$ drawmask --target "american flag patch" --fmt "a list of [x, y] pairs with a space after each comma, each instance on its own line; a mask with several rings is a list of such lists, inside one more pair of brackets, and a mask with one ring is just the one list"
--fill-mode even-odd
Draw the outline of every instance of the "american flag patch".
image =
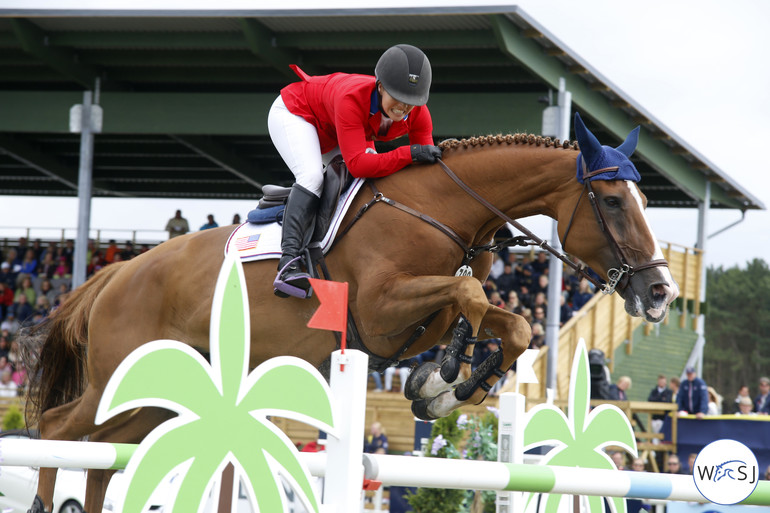
[[250, 249], [256, 248], [261, 234], [257, 234], [246, 237], [237, 238], [235, 241], [235, 246], [238, 251], [242, 251]]

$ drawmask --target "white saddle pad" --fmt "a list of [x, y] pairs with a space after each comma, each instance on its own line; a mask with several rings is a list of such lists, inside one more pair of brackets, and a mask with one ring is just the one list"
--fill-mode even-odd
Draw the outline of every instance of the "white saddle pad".
[[[281, 244], [282, 226], [276, 222], [267, 224], [255, 224], [246, 222], [237, 227], [230, 236], [225, 246], [224, 251], [226, 255], [235, 250], [243, 262], [271, 259], [278, 259], [281, 255]], [[321, 243], [324, 254], [328, 251], [336, 235], [344, 216], [364, 181], [363, 179], [357, 178], [344, 194], [340, 198], [328, 232]]]

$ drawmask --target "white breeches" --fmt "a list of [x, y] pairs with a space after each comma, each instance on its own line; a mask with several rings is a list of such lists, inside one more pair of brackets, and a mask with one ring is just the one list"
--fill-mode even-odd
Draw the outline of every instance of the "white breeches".
[[271, 107], [268, 116], [268, 125], [269, 133], [274, 145], [294, 176], [297, 183], [320, 197], [323, 185], [323, 168], [340, 152], [338, 147], [322, 155], [316, 128], [301, 117], [290, 112], [279, 95]]

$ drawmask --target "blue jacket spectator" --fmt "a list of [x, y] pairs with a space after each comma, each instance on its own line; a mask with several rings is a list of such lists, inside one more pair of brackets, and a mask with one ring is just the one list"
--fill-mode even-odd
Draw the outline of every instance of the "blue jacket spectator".
[[770, 378], [764, 377], [759, 378], [759, 393], [754, 401], [754, 411], [760, 414], [770, 414]]
[[686, 371], [687, 379], [682, 381], [677, 396], [678, 409], [681, 412], [692, 414], [702, 417], [708, 410], [708, 394], [706, 382], [696, 376], [694, 367], [687, 367]]

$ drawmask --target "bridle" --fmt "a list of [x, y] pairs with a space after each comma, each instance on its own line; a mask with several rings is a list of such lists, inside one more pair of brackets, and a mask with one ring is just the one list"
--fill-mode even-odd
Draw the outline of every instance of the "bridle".
[[636, 272], [660, 266], [668, 266], [668, 261], [661, 259], [653, 260], [635, 267], [631, 266], [616, 239], [608, 228], [604, 215], [597, 201], [596, 196], [591, 185], [591, 178], [602, 172], [617, 170], [618, 167], [601, 169], [588, 173], [585, 161], [581, 158], [584, 174], [584, 188], [577, 201], [563, 239], [564, 246], [584, 192], [587, 191], [589, 199], [601, 230], [606, 236], [620, 263], [619, 268], [610, 268], [607, 272], [609, 281], [605, 284], [596, 279], [587, 272], [585, 265], [575, 263], [564, 254], [557, 250], [528, 230], [519, 223], [495, 207], [466, 184], [439, 158], [438, 163], [447, 175], [462, 189], [479, 203], [503, 220], [509, 223], [531, 240], [533, 245], [537, 245], [563, 262], [581, 276], [591, 282], [605, 294], [612, 294], [619, 285], [624, 290], [628, 285], [628, 280]]
[[335, 244], [344, 236], [372, 205], [382, 202], [420, 219], [441, 231], [462, 248], [465, 254], [463, 265], [467, 264], [481, 252], [496, 252], [507, 246], [522, 245], [538, 246], [563, 262], [581, 277], [586, 279], [605, 294], [612, 294], [619, 287], [623, 289], [627, 288], [631, 276], [640, 271], [661, 266], [668, 266], [668, 262], [663, 259], [654, 260], [635, 266], [631, 266], [617, 241], [609, 229], [604, 215], [597, 201], [590, 180], [600, 173], [617, 170], [619, 167], [609, 167], [589, 172], [583, 160], [583, 169], [584, 187], [577, 201], [563, 238], [563, 245], [565, 245], [578, 208], [586, 191], [600, 228], [607, 238], [620, 264], [618, 268], [610, 268], [607, 272], [609, 282], [603, 283], [587, 272], [587, 266], [574, 262], [563, 253], [557, 250], [516, 221], [497, 208], [462, 181], [442, 160], [438, 158], [437, 162], [446, 174], [464, 191], [480, 204], [489, 210], [502, 220], [509, 223], [522, 233], [524, 237], [516, 237], [494, 244], [472, 247], [468, 246], [453, 230], [444, 224], [414, 209], [385, 196], [377, 188], [373, 181], [368, 181], [374, 197], [360, 208], [354, 217], [335, 240]]
[[604, 294], [611, 294], [619, 286], [625, 289], [631, 276], [640, 271], [661, 266], [668, 267], [668, 262], [664, 259], [651, 260], [635, 267], [628, 264], [628, 260], [613, 234], [609, 229], [604, 214], [599, 205], [591, 183], [593, 178], [601, 173], [617, 171], [620, 167], [616, 166], [589, 171], [585, 161], [581, 155], [581, 166], [583, 173], [583, 182], [584, 186], [574, 208], [561, 243], [566, 247], [566, 241], [582, 197], [586, 192], [589, 199], [600, 229], [604, 233], [620, 264], [619, 268], [611, 268], [606, 272], [609, 280], [601, 289]]

